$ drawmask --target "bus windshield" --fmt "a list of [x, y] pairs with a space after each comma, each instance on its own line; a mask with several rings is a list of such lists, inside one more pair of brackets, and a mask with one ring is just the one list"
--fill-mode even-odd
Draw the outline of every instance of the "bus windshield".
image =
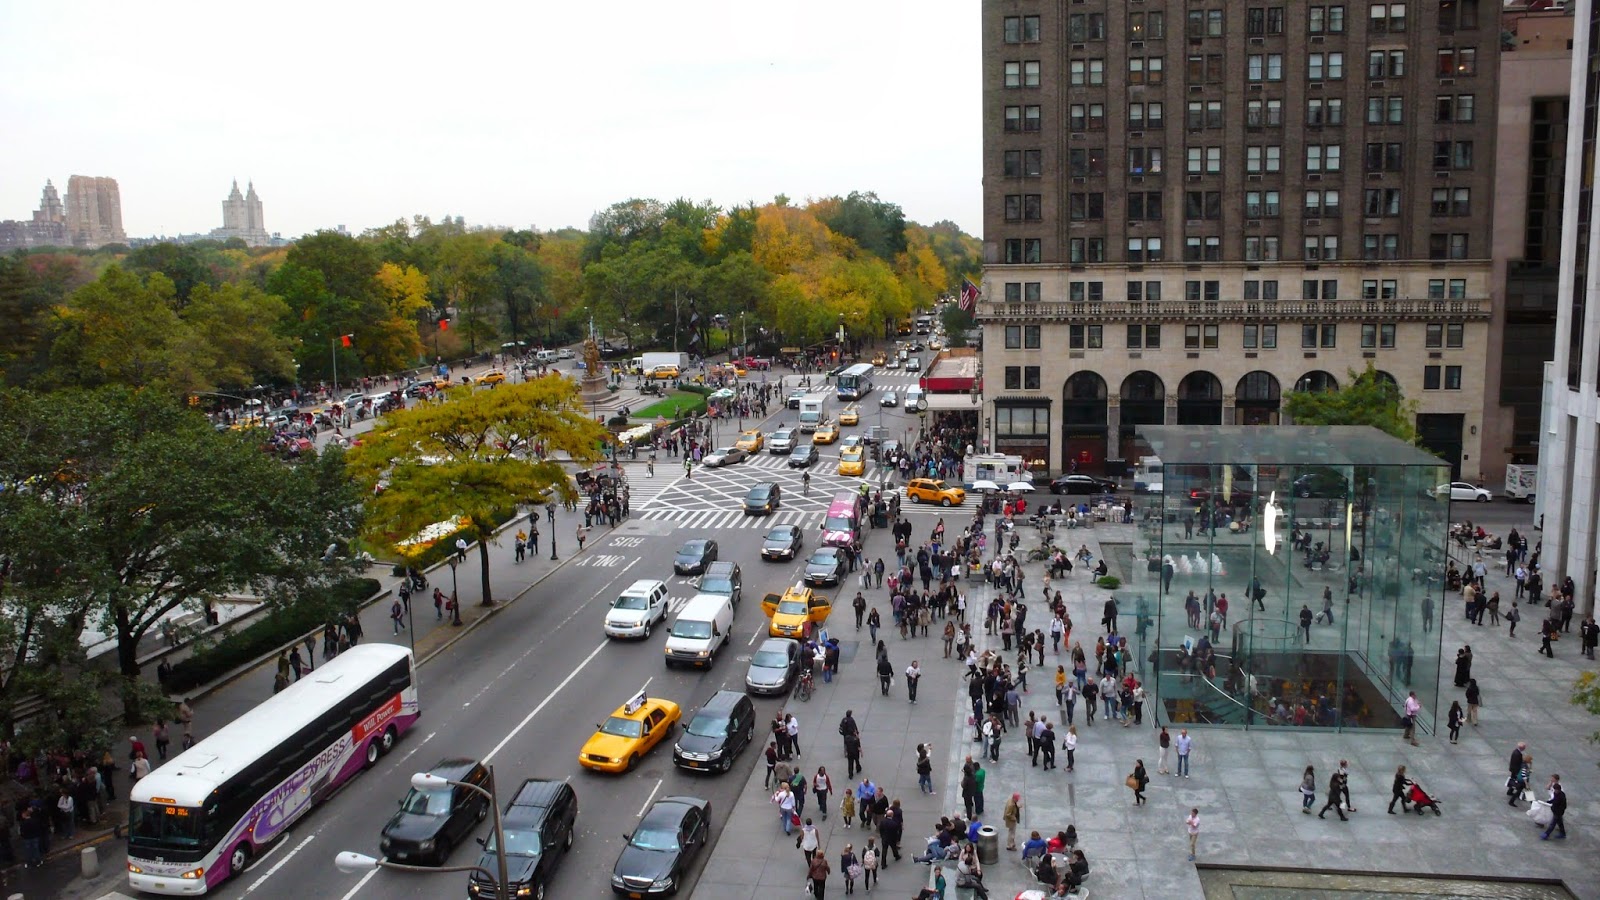
[[132, 846], [158, 853], [162, 851], [191, 850], [201, 847], [204, 834], [204, 817], [200, 809], [159, 804], [137, 802], [130, 804], [129, 842]]

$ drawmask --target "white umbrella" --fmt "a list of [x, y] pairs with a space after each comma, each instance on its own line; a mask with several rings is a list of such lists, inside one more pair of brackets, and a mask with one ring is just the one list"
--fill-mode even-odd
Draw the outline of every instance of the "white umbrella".
[[1008, 485], [1007, 490], [1018, 492], [1031, 492], [1036, 489], [1031, 482], [1018, 481]]
[[972, 488], [977, 491], [998, 491], [1000, 488], [993, 480], [978, 480], [973, 483]]

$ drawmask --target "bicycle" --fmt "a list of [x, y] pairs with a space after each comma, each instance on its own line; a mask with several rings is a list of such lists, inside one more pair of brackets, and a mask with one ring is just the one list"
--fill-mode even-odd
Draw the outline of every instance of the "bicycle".
[[813, 676], [810, 670], [802, 673], [794, 691], [794, 696], [799, 700], [803, 702], [808, 702], [812, 695], [814, 684]]
[[809, 471], [802, 473], [802, 478], [803, 494], [809, 494], [809, 487], [811, 480]]

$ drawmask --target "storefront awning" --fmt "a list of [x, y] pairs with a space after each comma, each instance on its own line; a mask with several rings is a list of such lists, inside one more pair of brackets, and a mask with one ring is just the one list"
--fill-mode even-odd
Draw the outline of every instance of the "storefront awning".
[[955, 393], [927, 394], [925, 396], [929, 410], [940, 411], [957, 411], [966, 410], [975, 412], [979, 409], [979, 405], [974, 403], [971, 393]]

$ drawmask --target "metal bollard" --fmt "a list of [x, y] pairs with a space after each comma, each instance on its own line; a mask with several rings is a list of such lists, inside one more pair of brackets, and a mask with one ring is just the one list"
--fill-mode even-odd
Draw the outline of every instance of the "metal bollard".
[[998, 830], [992, 826], [984, 825], [979, 830], [977, 845], [978, 856], [981, 863], [986, 866], [998, 865], [999, 859]]
[[86, 846], [80, 852], [80, 866], [81, 876], [85, 879], [94, 879], [100, 875], [100, 865], [98, 860], [97, 849], [93, 846]]

